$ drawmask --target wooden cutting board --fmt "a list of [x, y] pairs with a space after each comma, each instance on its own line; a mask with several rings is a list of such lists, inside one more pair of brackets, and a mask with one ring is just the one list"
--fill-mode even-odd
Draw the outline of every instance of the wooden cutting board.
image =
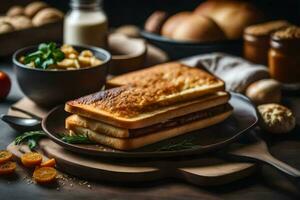
[[[56, 158], [58, 169], [65, 173], [66, 173], [85, 179], [100, 180], [122, 182], [141, 182], [161, 179], [164, 178], [177, 178], [195, 184], [208, 186], [209, 185], [218, 185], [228, 183], [248, 176], [254, 172], [257, 166], [252, 163], [238, 163], [225, 161], [212, 157], [191, 157], [183, 158], [143, 160], [139, 159], [122, 160], [120, 159], [111, 159], [87, 156], [73, 153], [64, 149], [49, 139], [43, 139], [40, 142], [38, 151], [45, 155], [45, 159], [50, 158]], [[29, 100], [25, 98], [12, 106], [28, 111], [32, 113], [33, 112], [40, 117], [44, 116], [46, 111], [38, 107]], [[12, 143], [6, 148], [19, 158], [25, 152], [30, 150], [24, 146], [16, 146]], [[8, 114], [19, 116], [24, 115], [17, 111], [10, 109]]]

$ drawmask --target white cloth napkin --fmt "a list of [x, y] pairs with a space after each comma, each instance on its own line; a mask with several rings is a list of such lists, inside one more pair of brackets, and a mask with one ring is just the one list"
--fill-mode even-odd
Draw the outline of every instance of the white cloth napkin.
[[267, 67], [251, 63], [239, 57], [234, 56], [223, 53], [213, 53], [207, 54], [199, 55], [187, 58], [181, 60], [179, 61], [190, 66], [197, 67], [204, 67], [208, 71], [219, 77], [221, 79], [226, 82], [226, 90], [235, 92], [244, 93], [246, 89], [250, 84], [254, 82], [262, 79], [269, 78], [269, 73]]

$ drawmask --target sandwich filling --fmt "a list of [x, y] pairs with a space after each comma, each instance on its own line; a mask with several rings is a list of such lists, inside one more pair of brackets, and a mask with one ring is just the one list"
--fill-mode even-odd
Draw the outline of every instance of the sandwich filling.
[[177, 117], [169, 120], [168, 121], [157, 124], [142, 128], [135, 129], [131, 129], [129, 130], [130, 134], [133, 138], [134, 137], [151, 133], [154, 133], [165, 129], [174, 127], [189, 123], [194, 121], [203, 119], [211, 117], [228, 111], [232, 110], [232, 108], [230, 104], [224, 104], [226, 105], [222, 105], [207, 109], [207, 110], [200, 111], [188, 114], [184, 116]]

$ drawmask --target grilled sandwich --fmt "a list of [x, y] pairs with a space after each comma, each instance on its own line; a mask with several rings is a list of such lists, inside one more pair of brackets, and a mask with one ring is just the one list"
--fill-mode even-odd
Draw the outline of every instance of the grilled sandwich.
[[128, 150], [137, 148], [192, 131], [210, 126], [225, 120], [231, 114], [232, 109], [228, 102], [230, 97], [228, 93], [224, 91], [224, 82], [210, 74], [202, 70], [177, 63], [168, 63], [143, 70], [119, 76], [111, 80], [109, 84], [114, 86], [114, 88], [99, 92], [67, 102], [65, 106], [65, 110], [73, 114], [66, 119], [66, 128], [73, 133], [87, 135], [90, 139], [98, 143], [122, 150]]

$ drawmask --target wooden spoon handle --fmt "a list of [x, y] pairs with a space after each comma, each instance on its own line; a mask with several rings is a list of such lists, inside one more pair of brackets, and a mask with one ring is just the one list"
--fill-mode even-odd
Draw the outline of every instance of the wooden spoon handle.
[[282, 172], [291, 176], [299, 180], [300, 182], [300, 171], [289, 165], [275, 158], [271, 155], [267, 155], [263, 157], [265, 159], [259, 159], [262, 161], [274, 167]]
[[299, 184], [300, 182], [300, 171], [285, 163], [279, 160], [272, 156], [269, 152], [261, 151], [259, 152], [252, 153], [246, 152], [248, 153], [243, 152], [224, 154], [225, 153], [220, 153], [219, 155], [226, 159], [226, 158], [233, 159], [237, 161], [257, 162], [258, 161], [268, 164], [274, 167], [285, 174], [289, 175], [289, 176], [299, 180]]

